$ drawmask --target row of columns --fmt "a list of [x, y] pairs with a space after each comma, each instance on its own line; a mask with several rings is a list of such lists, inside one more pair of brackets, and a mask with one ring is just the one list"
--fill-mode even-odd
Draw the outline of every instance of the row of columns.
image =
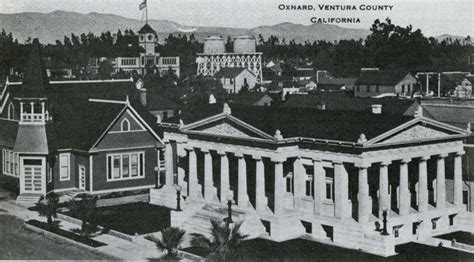
[[[348, 175], [342, 162], [333, 162], [334, 172], [334, 213], [336, 218], [343, 218], [350, 217], [348, 193]], [[358, 178], [358, 219], [360, 223], [367, 223], [371, 212], [368, 178], [368, 169], [372, 164], [358, 164], [359, 171]], [[271, 159], [275, 165], [274, 180], [274, 213], [278, 215], [284, 213], [285, 181], [283, 167], [286, 158], [275, 157]], [[325, 197], [325, 172], [321, 160], [315, 159], [313, 163], [314, 171], [313, 178], [314, 196], [314, 213], [323, 215], [323, 201]], [[409, 215], [411, 201], [409, 189], [408, 164], [412, 159], [401, 159], [400, 165], [399, 184], [399, 215]], [[256, 181], [255, 195], [256, 193], [255, 207], [257, 211], [265, 211], [267, 207], [267, 199], [265, 193], [265, 167], [261, 157], [256, 156], [252, 158], [257, 162], [255, 171]], [[424, 212], [428, 210], [428, 190], [427, 161], [430, 157], [423, 157], [419, 159], [418, 172], [418, 212]], [[237, 205], [242, 208], [248, 207], [249, 201], [247, 190], [247, 164], [243, 154], [236, 153], [235, 156], [238, 160], [238, 172]], [[379, 215], [385, 207], [390, 210], [390, 200], [388, 174], [388, 165], [392, 162], [381, 162], [379, 172]], [[213, 170], [212, 157], [209, 150], [201, 150], [204, 154], [204, 200], [212, 201], [217, 192], [213, 182]], [[436, 208], [444, 208], [446, 204], [445, 175], [445, 165], [444, 160], [447, 154], [438, 155], [437, 163]], [[305, 194], [305, 172], [301, 159], [297, 158], [294, 163], [294, 207], [300, 207], [299, 202]], [[220, 158], [220, 191], [221, 201], [225, 203], [227, 197], [231, 194], [229, 178], [229, 162], [226, 152], [218, 151]], [[194, 148], [187, 148], [189, 158], [189, 198], [193, 199], [199, 197], [199, 187], [197, 173], [197, 160]], [[454, 159], [454, 205], [462, 205], [462, 174], [461, 157], [464, 152], [457, 152]], [[166, 185], [172, 185], [174, 172], [173, 149], [169, 141], [166, 145], [165, 157], [166, 161]]]
[[[371, 212], [367, 171], [371, 164], [359, 165], [358, 213], [359, 223], [367, 223]], [[402, 159], [400, 163], [399, 184], [399, 215], [408, 215], [410, 210], [411, 200], [409, 189], [408, 164], [412, 159]], [[424, 212], [428, 211], [428, 185], [427, 162], [430, 157], [421, 157], [418, 166], [418, 212]], [[446, 203], [445, 165], [445, 159], [449, 154], [440, 154], [437, 159], [436, 190], [436, 208], [446, 208]], [[390, 200], [388, 176], [388, 166], [391, 162], [383, 162], [380, 164], [379, 177], [379, 217], [385, 208], [390, 210]], [[454, 205], [458, 206], [462, 204], [462, 161], [461, 159], [463, 152], [457, 152], [454, 158]]]

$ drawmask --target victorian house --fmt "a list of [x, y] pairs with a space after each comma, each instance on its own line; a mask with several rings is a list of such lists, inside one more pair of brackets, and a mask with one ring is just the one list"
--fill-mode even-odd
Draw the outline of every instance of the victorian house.
[[42, 195], [48, 192], [84, 191], [96, 194], [130, 190], [146, 189], [154, 186], [159, 171], [160, 151], [163, 145], [156, 128], [156, 119], [140, 102], [140, 91], [131, 80], [69, 81], [49, 81], [41, 58], [38, 41], [35, 39], [23, 82], [6, 82], [1, 94], [0, 123], [0, 145], [2, 153], [1, 171], [3, 175], [17, 181], [19, 188], [18, 202], [33, 203]]

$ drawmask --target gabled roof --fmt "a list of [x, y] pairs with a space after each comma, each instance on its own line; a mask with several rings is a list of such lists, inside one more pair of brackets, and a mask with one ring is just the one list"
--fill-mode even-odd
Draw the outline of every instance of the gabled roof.
[[318, 105], [325, 104], [325, 108], [328, 110], [361, 112], [371, 112], [371, 106], [374, 104], [382, 104], [382, 113], [401, 115], [405, 113], [407, 109], [411, 107], [416, 101], [411, 99], [402, 99], [394, 97], [378, 98], [380, 99], [370, 98], [357, 98], [345, 92], [339, 91], [335, 92], [316, 92], [312, 94], [304, 95], [300, 95], [296, 94], [288, 96], [282, 107], [299, 108], [319, 108]]
[[139, 34], [143, 34], [150, 33], [156, 34], [155, 30], [153, 30], [153, 29], [147, 22], [138, 32]]
[[370, 70], [368, 71], [363, 71], [360, 76], [356, 82], [356, 85], [381, 85], [392, 86], [397, 84], [401, 81], [408, 75], [412, 75], [407, 71], [385, 70]]
[[246, 68], [221, 68], [214, 76], [214, 77], [219, 78], [224, 78], [222, 77], [228, 78], [232, 78], [236, 77], [244, 71], [248, 71], [249, 72], [253, 75], [253, 73]]
[[474, 75], [469, 75], [465, 77], [470, 81], [468, 82], [472, 82], [470, 83], [474, 85]]
[[470, 131], [468, 131], [424, 117], [417, 117], [397, 127], [382, 134], [363, 143], [365, 147], [380, 144], [395, 144], [407, 142], [420, 142], [440, 139], [453, 138], [461, 138], [470, 135]]
[[12, 148], [14, 147], [19, 125], [17, 121], [15, 121], [4, 119], [0, 119], [0, 146]]
[[295, 76], [296, 75], [298, 77], [315, 77], [316, 75], [316, 71], [312, 68], [296, 68]]
[[[236, 94], [229, 97], [229, 102], [235, 104], [255, 105], [258, 102], [265, 96], [268, 94], [261, 92], [249, 92], [251, 91], [240, 94]], [[274, 99], [270, 96], [269, 96], [272, 100]]]
[[[262, 131], [267, 134], [275, 134], [276, 130], [280, 130], [284, 138], [295, 137], [301, 137], [352, 142], [356, 142], [362, 132], [368, 139], [373, 138], [386, 132], [412, 119], [412, 117], [400, 115], [391, 115], [387, 116], [386, 114], [375, 115], [369, 112], [337, 111], [323, 111], [315, 109], [301, 108], [280, 108], [237, 105], [232, 105], [232, 116]], [[210, 105], [197, 112], [185, 112], [168, 121], [178, 123], [180, 119], [187, 123], [191, 123], [219, 114], [222, 110], [222, 105]]]
[[324, 77], [320, 77], [318, 81], [318, 86], [319, 84], [330, 85], [349, 86], [355, 85], [354, 84], [356, 83], [357, 79], [358, 78], [334, 78]]
[[435, 120], [453, 125], [462, 128], [466, 128], [469, 123], [474, 123], [474, 106], [461, 105], [439, 104], [429, 104], [421, 103], [425, 113], [426, 112], [435, 119]]

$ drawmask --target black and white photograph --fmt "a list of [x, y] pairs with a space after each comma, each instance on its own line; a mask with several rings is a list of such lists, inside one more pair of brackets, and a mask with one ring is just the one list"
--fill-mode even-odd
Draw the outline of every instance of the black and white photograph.
[[43, 0], [0, 0], [0, 260], [278, 261], [474, 261], [474, 44], [474, 0]]

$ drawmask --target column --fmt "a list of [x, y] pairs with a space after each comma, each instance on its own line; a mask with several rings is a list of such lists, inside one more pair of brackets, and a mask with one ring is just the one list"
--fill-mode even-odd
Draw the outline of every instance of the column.
[[387, 209], [387, 212], [390, 213], [390, 198], [389, 191], [388, 170], [388, 166], [391, 162], [383, 162], [380, 164], [379, 179], [379, 199], [378, 203], [379, 213], [379, 218], [383, 217], [382, 216], [383, 208]]
[[173, 186], [174, 182], [174, 159], [173, 148], [170, 140], [167, 141], [165, 141], [165, 167], [166, 171], [165, 184], [168, 188], [169, 187]]
[[267, 202], [265, 194], [265, 176], [264, 165], [261, 157], [254, 157], [254, 158], [256, 162], [256, 201], [255, 199], [256, 206], [256, 210], [262, 212], [266, 210]]
[[346, 218], [351, 215], [349, 211], [348, 201], [348, 175], [344, 167], [342, 162], [334, 162], [334, 176], [335, 190], [334, 194], [335, 202], [335, 218]]
[[408, 163], [409, 163], [411, 159], [402, 159], [400, 164], [399, 191], [399, 215], [408, 215], [409, 213], [411, 201], [411, 196], [409, 190], [408, 168]]
[[217, 153], [219, 153], [220, 157], [220, 199], [222, 203], [227, 203], [227, 199], [230, 193], [229, 174], [229, 164], [227, 156], [225, 151], [221, 151]]
[[363, 164], [359, 166], [358, 183], [358, 222], [361, 224], [365, 224], [369, 222], [369, 216], [371, 212], [370, 208], [369, 197], [368, 173], [368, 167], [371, 166], [367, 164]]
[[429, 156], [425, 157], [420, 158], [419, 166], [419, 170], [418, 191], [418, 211], [420, 212], [424, 212], [428, 210], [428, 197], [427, 176], [427, 161], [429, 158]]
[[189, 148], [187, 149], [188, 153], [189, 167], [188, 175], [189, 183], [188, 182], [189, 188], [189, 197], [190, 199], [194, 199], [198, 198], [199, 186], [197, 174], [197, 161], [196, 154], [194, 150], [194, 148]]
[[445, 174], [445, 157], [447, 157], [447, 154], [441, 154], [438, 156], [437, 163], [437, 168], [436, 189], [436, 208], [444, 208], [446, 205], [446, 195]]
[[209, 151], [209, 150], [206, 149], [201, 151], [204, 153], [204, 162], [205, 160], [204, 167], [204, 199], [207, 201], [212, 201], [214, 200], [213, 191], [214, 186], [213, 181], [213, 170], [212, 157]]
[[325, 170], [324, 169], [322, 165], [322, 161], [318, 159], [314, 159], [313, 162], [314, 174], [313, 172], [314, 201], [314, 213], [320, 215], [324, 214], [323, 213], [323, 202], [325, 198], [326, 192]]
[[283, 168], [283, 164], [284, 160], [282, 159], [275, 159], [277, 160], [273, 160], [275, 165], [274, 182], [274, 211], [275, 215], [278, 215], [284, 213], [284, 197], [283, 199], [285, 192], [285, 181], [283, 176], [284, 174]]
[[293, 168], [294, 190], [294, 199], [293, 197], [294, 205], [294, 209], [297, 209], [301, 207], [300, 203], [301, 199], [305, 194], [305, 171], [303, 168], [300, 157], [299, 157], [294, 161]]
[[464, 153], [464, 151], [460, 151], [462, 152], [457, 152], [454, 159], [454, 205], [457, 206], [461, 206], [463, 203], [462, 188], [463, 190], [462, 181], [462, 156]]
[[246, 208], [248, 205], [247, 182], [247, 171], [246, 162], [244, 156], [241, 154], [237, 154], [235, 155], [238, 159], [238, 206], [242, 208]]

